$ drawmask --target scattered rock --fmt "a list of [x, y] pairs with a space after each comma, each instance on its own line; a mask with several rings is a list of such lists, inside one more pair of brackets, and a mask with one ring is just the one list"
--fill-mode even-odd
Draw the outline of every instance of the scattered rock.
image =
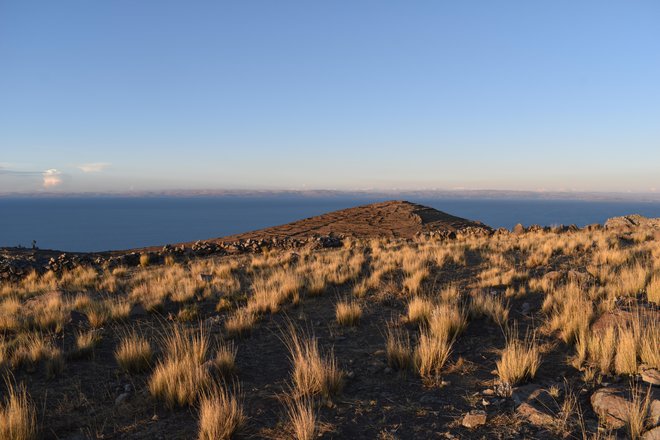
[[[611, 386], [602, 388], [594, 392], [591, 397], [591, 403], [595, 413], [598, 414], [602, 421], [610, 427], [616, 429], [623, 427], [628, 419], [629, 407], [632, 400], [630, 389], [622, 387]], [[650, 390], [651, 394], [651, 399], [649, 411], [649, 418], [653, 426], [657, 425], [660, 421], [660, 390], [655, 388]]]
[[517, 405], [516, 412], [534, 425], [543, 426], [552, 425], [554, 422], [554, 416], [560, 410], [554, 398], [550, 395], [548, 391], [535, 384], [530, 384], [514, 389], [512, 396], [513, 400]]
[[640, 374], [643, 381], [656, 386], [660, 386], [660, 372], [658, 369], [652, 368], [646, 365], [642, 365], [639, 369]]
[[660, 426], [658, 426], [646, 432], [642, 435], [641, 440], [660, 440]]
[[115, 399], [115, 405], [118, 406], [123, 404], [127, 402], [131, 395], [129, 392], [125, 392], [121, 394]]
[[463, 418], [461, 423], [464, 427], [472, 429], [485, 424], [487, 419], [486, 411], [480, 410], [473, 410], [466, 414]]

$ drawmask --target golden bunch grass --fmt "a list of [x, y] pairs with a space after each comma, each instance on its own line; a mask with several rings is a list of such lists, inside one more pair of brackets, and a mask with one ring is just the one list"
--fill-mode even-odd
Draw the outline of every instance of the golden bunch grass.
[[57, 375], [63, 370], [64, 364], [64, 359], [61, 350], [53, 344], [52, 340], [43, 334], [37, 333], [20, 334], [16, 341], [16, 345], [11, 357], [11, 362], [12, 368], [17, 368], [24, 367], [30, 370], [34, 369], [43, 360], [46, 364], [47, 376], [51, 377]]
[[632, 400], [628, 406], [628, 410], [626, 416], [626, 427], [630, 439], [637, 440], [641, 438], [644, 431], [651, 426], [650, 416], [651, 400], [651, 385], [645, 394], [639, 385], [631, 385], [631, 392]]
[[429, 277], [430, 273], [427, 267], [421, 267], [416, 270], [405, 277], [403, 281], [403, 286], [404, 290], [412, 294], [417, 294], [421, 292], [422, 288], [423, 282]]
[[500, 359], [496, 363], [497, 374], [503, 383], [513, 386], [523, 381], [534, 377], [540, 365], [541, 361], [540, 351], [535, 337], [528, 335], [522, 340], [518, 338], [518, 332], [516, 326], [508, 333], [505, 347], [502, 351]]
[[291, 324], [287, 333], [284, 337], [284, 341], [289, 351], [289, 356], [293, 367], [292, 378], [296, 393], [301, 395], [310, 396], [319, 394], [327, 398], [337, 394], [343, 386], [343, 373], [339, 368], [333, 353], [331, 351], [326, 357], [322, 356], [316, 338], [297, 331]]
[[501, 326], [505, 325], [508, 319], [509, 313], [509, 309], [508, 305], [504, 305], [501, 299], [496, 296], [483, 291], [478, 291], [472, 298], [470, 305], [470, 314], [474, 317], [486, 316], [494, 322]]
[[437, 337], [443, 338], [447, 340], [451, 340], [464, 330], [467, 324], [467, 318], [465, 314], [458, 304], [442, 304], [435, 306], [428, 321], [428, 326], [430, 333]]
[[336, 320], [339, 325], [348, 326], [353, 326], [358, 324], [362, 315], [362, 309], [359, 303], [352, 301], [339, 301], [336, 306]]
[[415, 351], [415, 360], [420, 376], [431, 381], [437, 381], [441, 374], [443, 368], [450, 356], [453, 341], [447, 339], [443, 336], [437, 336], [427, 329], [422, 329], [419, 337], [418, 344]]
[[233, 372], [236, 368], [236, 361], [237, 349], [233, 342], [225, 342], [220, 345], [217, 350], [215, 355], [214, 362], [215, 368], [223, 374], [229, 374]]
[[35, 440], [38, 436], [35, 407], [30, 400], [26, 388], [22, 385], [15, 387], [8, 378], [5, 381], [7, 389], [4, 400], [0, 405], [0, 438], [8, 440]]
[[152, 348], [150, 342], [143, 336], [134, 330], [122, 337], [115, 352], [115, 358], [121, 368], [126, 371], [132, 373], [138, 373], [148, 370], [151, 365], [153, 354]]
[[244, 427], [247, 420], [239, 397], [236, 396], [236, 392], [232, 393], [225, 387], [216, 385], [201, 394], [199, 405], [199, 423], [198, 440], [227, 440], [231, 438]]
[[417, 296], [415, 296], [408, 302], [407, 311], [407, 318], [408, 322], [413, 323], [426, 324], [429, 320], [433, 311], [434, 306], [433, 302], [429, 299]]
[[614, 359], [614, 371], [618, 374], [623, 374], [632, 375], [637, 373], [638, 366], [637, 364], [638, 342], [638, 337], [635, 331], [631, 328], [619, 327], [617, 333], [617, 338], [616, 351]]
[[95, 347], [97, 346], [101, 339], [101, 335], [97, 332], [93, 330], [89, 330], [91, 331], [78, 332], [75, 337], [75, 346], [73, 350], [69, 355], [70, 357], [75, 358], [82, 358], [90, 356], [93, 352]]
[[390, 323], [387, 328], [386, 333], [386, 352], [388, 364], [391, 368], [399, 370], [404, 370], [413, 365], [413, 350], [411, 344], [410, 337], [407, 331]]
[[318, 437], [319, 431], [318, 415], [314, 407], [314, 401], [308, 396], [291, 396], [285, 399], [285, 408], [288, 421], [288, 430], [292, 438], [296, 440], [312, 440]]
[[201, 393], [208, 389], [211, 383], [211, 377], [207, 368], [203, 365], [206, 359], [210, 344], [209, 338], [206, 330], [202, 327], [193, 332], [175, 324], [164, 337], [164, 358], [157, 364], [149, 381], [149, 389], [152, 395], [165, 401], [168, 407], [192, 405]]
[[653, 302], [660, 307], [660, 274], [656, 273], [651, 279], [646, 289], [647, 297], [648, 301]]
[[227, 318], [224, 325], [226, 331], [229, 336], [241, 336], [251, 331], [258, 319], [258, 316], [253, 311], [246, 307], [237, 310]]
[[641, 362], [648, 365], [653, 368], [660, 369], [660, 324], [656, 321], [648, 321], [643, 327], [639, 343], [639, 351]]

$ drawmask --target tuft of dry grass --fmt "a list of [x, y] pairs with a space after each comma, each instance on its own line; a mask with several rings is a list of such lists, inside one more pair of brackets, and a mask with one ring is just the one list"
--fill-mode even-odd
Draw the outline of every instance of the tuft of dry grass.
[[639, 385], [631, 385], [631, 392], [632, 400], [628, 406], [626, 421], [626, 427], [630, 439], [635, 440], [640, 439], [646, 428], [650, 425], [649, 414], [651, 406], [651, 385], [645, 394]]
[[413, 352], [409, 335], [405, 329], [390, 324], [387, 328], [386, 333], [386, 351], [388, 364], [391, 368], [399, 370], [404, 370], [410, 367], [413, 362]]
[[38, 435], [35, 406], [30, 401], [25, 385], [14, 386], [9, 379], [5, 379], [7, 390], [4, 400], [0, 405], [0, 438], [8, 440], [36, 440]]
[[298, 396], [294, 397], [289, 397], [285, 399], [285, 404], [286, 412], [289, 424], [288, 429], [292, 438], [296, 440], [314, 440], [319, 434], [319, 426], [317, 413], [315, 410], [313, 400], [308, 396]]
[[414, 297], [408, 302], [407, 313], [407, 319], [409, 323], [413, 323], [424, 324], [428, 323], [433, 311], [434, 306], [432, 301], [428, 299], [420, 297]]
[[339, 301], [336, 306], [336, 320], [339, 325], [348, 326], [353, 326], [358, 324], [360, 319], [362, 315], [362, 310], [360, 304], [354, 301]]
[[629, 375], [636, 374], [638, 367], [637, 363], [638, 341], [636, 333], [632, 328], [620, 327], [618, 330], [618, 340], [616, 346], [616, 353], [614, 359], [614, 369], [617, 374], [625, 374]]
[[216, 369], [225, 375], [232, 373], [236, 368], [236, 361], [237, 349], [232, 341], [228, 343], [222, 343], [218, 348], [213, 362]]
[[496, 296], [484, 291], [478, 291], [472, 298], [470, 305], [470, 314], [474, 317], [486, 316], [499, 325], [504, 326], [508, 319], [509, 313], [509, 309], [508, 305], [504, 305], [502, 301]]
[[203, 393], [200, 398], [199, 423], [198, 440], [227, 440], [233, 437], [245, 424], [248, 418], [245, 414], [239, 397], [222, 386], [214, 386], [210, 390]]
[[91, 356], [95, 347], [97, 346], [101, 339], [101, 335], [97, 332], [93, 330], [83, 332], [77, 332], [75, 339], [75, 346], [73, 350], [69, 355], [70, 357], [75, 358], [85, 358]]
[[415, 351], [415, 359], [418, 370], [421, 376], [426, 379], [437, 382], [440, 377], [441, 371], [448, 359], [450, 355], [453, 342], [444, 337], [440, 337], [425, 329], [422, 329], [419, 337], [418, 344]]
[[467, 318], [465, 314], [461, 309], [458, 304], [440, 304], [433, 309], [430, 319], [428, 321], [428, 326], [430, 331], [434, 336], [448, 340], [454, 339], [459, 333], [463, 331], [467, 324]]
[[648, 301], [653, 302], [660, 307], [660, 274], [656, 273], [651, 279], [646, 289], [647, 297]]
[[178, 325], [174, 325], [164, 337], [165, 356], [156, 366], [149, 382], [149, 389], [152, 395], [165, 401], [168, 407], [191, 405], [201, 393], [208, 389], [211, 383], [211, 378], [208, 369], [203, 365], [206, 359], [210, 344], [208, 334], [202, 326], [195, 332], [190, 331]]
[[121, 368], [126, 371], [132, 373], [138, 373], [148, 370], [152, 362], [153, 352], [150, 342], [144, 337], [134, 330], [122, 337], [115, 352], [115, 358]]
[[319, 394], [327, 398], [337, 394], [343, 386], [343, 373], [339, 368], [333, 353], [331, 351], [326, 357], [322, 356], [318, 344], [318, 339], [298, 331], [290, 323], [288, 332], [284, 337], [284, 341], [289, 351], [289, 356], [293, 367], [292, 376], [294, 387], [299, 395], [310, 396]]
[[506, 347], [502, 350], [500, 359], [496, 363], [497, 373], [502, 383], [512, 386], [518, 384], [526, 379], [530, 379], [534, 377], [540, 365], [541, 361], [540, 351], [536, 340], [534, 336], [527, 335], [524, 340], [519, 340], [517, 328], [515, 326], [507, 335]]
[[241, 336], [251, 331], [258, 319], [258, 316], [251, 310], [246, 307], [237, 310], [225, 320], [225, 329], [228, 335], [233, 337], [237, 336]]
[[30, 333], [20, 335], [16, 342], [16, 346], [11, 357], [11, 364], [12, 368], [24, 367], [29, 371], [34, 371], [39, 363], [45, 361], [46, 372], [48, 377], [53, 377], [63, 371], [64, 365], [64, 358], [60, 349], [54, 345], [51, 339], [39, 333]]

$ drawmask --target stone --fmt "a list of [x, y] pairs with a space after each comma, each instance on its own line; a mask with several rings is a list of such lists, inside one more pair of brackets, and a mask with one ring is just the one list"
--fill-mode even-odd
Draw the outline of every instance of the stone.
[[642, 435], [641, 440], [660, 440], [660, 426], [658, 426], [646, 432]]
[[643, 381], [656, 386], [660, 386], [660, 370], [644, 365], [642, 365], [639, 369], [640, 374]]
[[115, 399], [115, 405], [118, 406], [123, 404], [127, 402], [131, 395], [130, 393], [125, 392], [121, 394]]
[[[602, 388], [594, 392], [591, 397], [592, 408], [605, 424], [612, 428], [617, 429], [624, 426], [628, 418], [629, 406], [632, 400], [630, 389], [628, 387], [616, 386], [612, 386]], [[648, 418], [652, 426], [660, 424], [660, 390], [653, 388], [646, 390], [642, 388], [641, 393], [650, 392], [650, 405]]]
[[487, 419], [486, 411], [480, 410], [473, 410], [464, 416], [462, 420], [462, 426], [467, 428], [472, 429], [485, 424]]
[[517, 405], [516, 412], [531, 423], [538, 426], [547, 426], [553, 424], [555, 415], [560, 410], [556, 401], [546, 389], [534, 384], [529, 384], [513, 390], [512, 398]]

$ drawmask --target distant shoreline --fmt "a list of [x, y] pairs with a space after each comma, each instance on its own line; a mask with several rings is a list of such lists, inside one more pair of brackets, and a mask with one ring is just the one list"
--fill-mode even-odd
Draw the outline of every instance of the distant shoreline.
[[514, 200], [518, 201], [533, 200], [624, 202], [637, 202], [660, 203], [660, 193], [650, 192], [635, 192], [625, 193], [617, 192], [525, 191], [501, 190], [358, 190], [352, 191], [348, 190], [162, 190], [156, 191], [108, 192], [33, 192], [29, 193], [15, 192], [0, 192], [0, 198], [159, 198], [206, 197], [294, 197], [337, 198], [347, 197], [354, 198], [384, 198], [399, 199], [418, 198], [439, 199], [504, 200]]

